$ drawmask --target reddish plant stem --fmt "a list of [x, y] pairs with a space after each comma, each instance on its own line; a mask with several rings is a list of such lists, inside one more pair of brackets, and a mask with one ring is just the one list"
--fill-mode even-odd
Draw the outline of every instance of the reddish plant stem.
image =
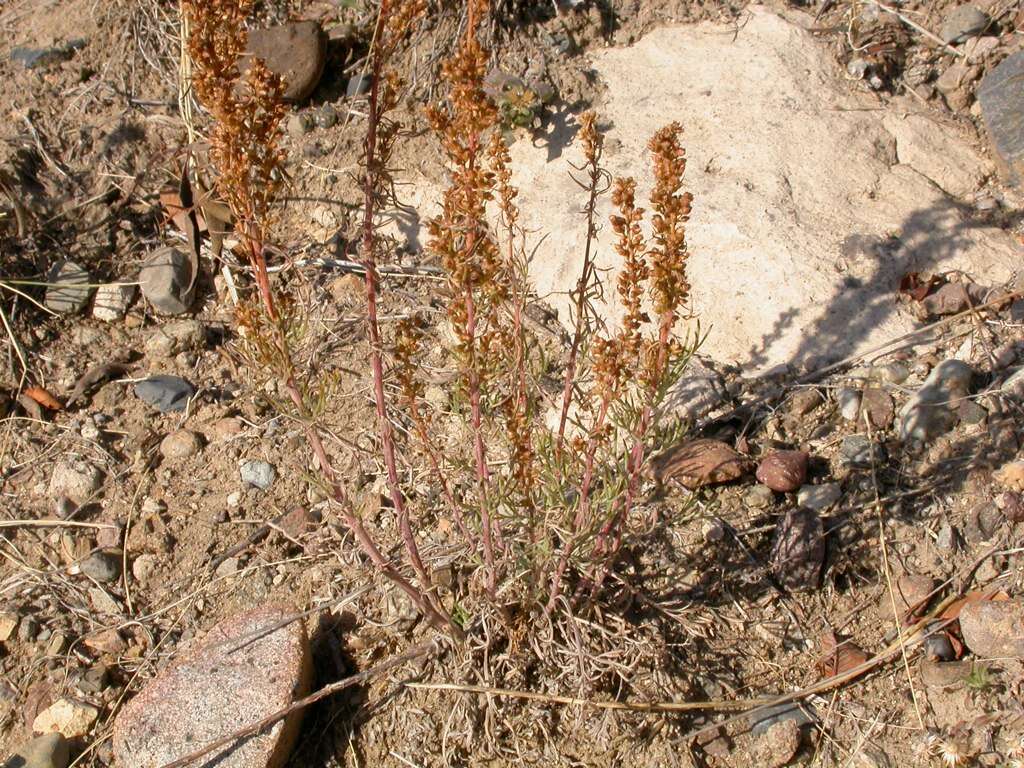
[[[488, 505], [488, 487], [490, 476], [486, 461], [486, 452], [482, 432], [482, 415], [479, 373], [476, 369], [477, 361], [475, 353], [476, 325], [476, 308], [471, 289], [467, 287], [464, 293], [464, 301], [466, 313], [466, 324], [465, 331], [469, 347], [466, 374], [471, 406], [471, 421], [474, 435], [473, 441], [477, 475], [478, 501], [480, 508], [481, 530], [485, 564], [487, 572], [486, 577], [487, 592], [493, 600], [496, 595], [496, 575], [494, 555], [492, 523]], [[472, 252], [473, 247], [471, 242], [467, 252]]]
[[[330, 489], [332, 498], [340, 505], [342, 517], [364, 552], [381, 572], [397, 586], [404, 591], [432, 625], [439, 629], [447, 628], [457, 640], [464, 640], [464, 632], [447, 616], [442, 614], [425, 595], [406, 580], [382, 554], [360, 520], [352, 511], [351, 501], [338, 481], [291, 370], [292, 364], [287, 344], [282, 337], [279, 342], [288, 367], [284, 382], [285, 388], [304, 426], [307, 441], [316, 456], [322, 473]], [[276, 321], [277, 316], [267, 274], [262, 244], [253, 240], [247, 232], [248, 247], [253, 260], [264, 308], [270, 318]]]
[[277, 313], [270, 284], [263, 244], [262, 234], [254, 227], [246, 227], [243, 236], [247, 242], [251, 265], [254, 270], [258, 289], [265, 309], [270, 319], [276, 324], [279, 319]]
[[[399, 531], [411, 563], [425, 591], [430, 589], [430, 578], [422, 561], [411, 525], [409, 513], [399, 482], [392, 427], [387, 412], [379, 326], [377, 297], [379, 278], [376, 266], [374, 217], [376, 202], [375, 178], [377, 173], [377, 128], [381, 117], [379, 107], [379, 89], [381, 61], [375, 54], [368, 104], [369, 116], [365, 144], [364, 209], [362, 227], [362, 263], [365, 269], [365, 282], [367, 313], [367, 326], [370, 344], [370, 356], [375, 406], [390, 496], [397, 515]], [[380, 41], [387, 15], [383, 7], [378, 15], [374, 39]]]
[[[625, 495], [622, 503], [605, 524], [596, 538], [591, 560], [596, 560], [607, 554], [614, 555], [621, 543], [622, 535], [622, 525], [628, 518], [636, 499], [640, 475], [643, 464], [645, 439], [653, 418], [653, 407], [658, 385], [663, 376], [668, 359], [669, 337], [676, 318], [674, 311], [662, 313], [659, 329], [658, 351], [654, 370], [650, 371], [651, 380], [641, 418], [634, 434], [634, 441], [627, 464], [627, 482]], [[607, 573], [607, 560], [599, 565], [597, 576], [591, 594], [596, 594], [602, 585]], [[615, 532], [615, 540], [608, 550], [608, 537]]]
[[581, 483], [579, 504], [570, 535], [560, 558], [551, 582], [551, 592], [545, 610], [545, 614], [550, 614], [561, 592], [563, 578], [573, 551], [578, 544], [579, 535], [590, 516], [590, 496], [593, 479], [594, 464], [600, 433], [603, 429], [612, 400], [611, 393], [605, 393], [600, 404], [599, 411], [589, 439], [586, 451], [584, 470]]
[[600, 170], [595, 160], [590, 169], [589, 199], [586, 207], [587, 219], [587, 236], [583, 264], [575, 292], [575, 320], [573, 336], [566, 368], [563, 386], [561, 411], [556, 442], [556, 458], [561, 456], [577, 367], [577, 359], [586, 328], [587, 291], [592, 279], [594, 265], [592, 252], [593, 242], [596, 232], [595, 222], [597, 197], [599, 193]]
[[[316, 427], [306, 418], [305, 435], [316, 457], [321, 471], [329, 487], [332, 498], [339, 504], [343, 519], [363, 550], [377, 568], [407, 595], [433, 626], [442, 630], [447, 628], [454, 638], [461, 642], [465, 637], [463, 632], [448, 615], [444, 615], [423, 592], [417, 589], [397, 570], [378, 548], [359, 517], [354, 514], [351, 501], [337, 479], [336, 473], [330, 463]], [[293, 403], [304, 418], [306, 410], [301, 395], [293, 380], [288, 380], [285, 386]]]
[[451, 490], [446, 474], [441, 468], [437, 448], [430, 436], [425, 423], [415, 401], [409, 401], [409, 416], [418, 437], [423, 444], [431, 465], [434, 476], [441, 485], [442, 492], [450, 508], [459, 531], [468, 543], [472, 540], [464, 519], [461, 507], [457, 502]]

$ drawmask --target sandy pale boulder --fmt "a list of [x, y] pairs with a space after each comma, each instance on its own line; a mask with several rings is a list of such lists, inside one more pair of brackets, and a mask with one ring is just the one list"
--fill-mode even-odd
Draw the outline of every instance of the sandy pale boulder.
[[[210, 630], [202, 640], [187, 649], [127, 704], [115, 721], [112, 741], [117, 766], [121, 768], [158, 768], [281, 709], [308, 693], [312, 680], [312, 664], [305, 628], [300, 620], [277, 626], [292, 610], [286, 606], [269, 606], [228, 618]], [[297, 737], [303, 713], [299, 710], [271, 727], [224, 750], [216, 762], [218, 768], [279, 768], [285, 763]]]
[[[812, 18], [795, 12], [789, 19], [754, 5], [739, 29], [710, 23], [654, 29], [633, 46], [598, 50], [591, 59], [595, 76], [608, 88], [599, 116], [609, 127], [606, 160], [611, 174], [637, 177], [639, 204], [646, 206], [652, 183], [647, 139], [672, 119], [681, 122], [689, 159], [685, 187], [694, 193], [693, 215], [688, 230], [693, 307], [709, 335], [701, 353], [758, 372], [786, 363], [801, 367], [839, 359], [910, 331], [916, 322], [898, 311], [894, 297], [905, 272], [963, 269], [989, 285], [1007, 279], [1021, 258], [1021, 250], [1004, 231], [963, 220], [957, 201], [947, 196], [971, 193], [990, 169], [956, 125], [936, 121], [912, 100], [880, 108], [876, 100], [856, 92], [837, 70], [832, 53], [807, 31]], [[511, 149], [526, 231], [538, 233], [539, 249], [530, 266], [538, 292], [551, 300], [568, 323], [568, 293], [578, 279], [585, 237], [581, 192], [570, 176], [570, 163], [580, 163], [573, 121], [556, 121], [545, 140], [516, 142]], [[618, 267], [610, 225], [599, 234], [598, 267]], [[599, 211], [605, 223], [612, 206], [605, 195]], [[603, 310], [614, 318], [620, 308], [612, 304]]]

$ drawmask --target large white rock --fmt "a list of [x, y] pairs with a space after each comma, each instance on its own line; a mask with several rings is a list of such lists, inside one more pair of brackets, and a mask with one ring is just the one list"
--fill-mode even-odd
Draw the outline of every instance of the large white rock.
[[[631, 47], [606, 49], [593, 55], [592, 66], [607, 92], [599, 112], [608, 129], [607, 165], [614, 174], [637, 176], [641, 201], [652, 187], [646, 141], [657, 129], [672, 120], [682, 122], [689, 161], [686, 184], [696, 197], [689, 235], [694, 308], [709, 335], [702, 353], [758, 372], [783, 363], [806, 367], [864, 350], [914, 328], [913, 320], [897, 312], [895, 299], [900, 277], [907, 271], [965, 270], [980, 282], [1004, 281], [1021, 258], [1021, 249], [1004, 232], [969, 221], [949, 194], [970, 194], [991, 169], [956, 127], [934, 121], [916, 101], [887, 106], [844, 81], [828, 49], [798, 25], [811, 23], [802, 13], [788, 20], [756, 6], [739, 28], [710, 24], [656, 29]], [[582, 192], [569, 177], [568, 161], [579, 163], [579, 152], [570, 144], [575, 127], [562, 125], [551, 132], [548, 143], [520, 141], [511, 147], [525, 223], [535, 242], [545, 235], [531, 266], [536, 286], [568, 318], [566, 293], [575, 285], [583, 250]], [[616, 267], [610, 225], [600, 233], [599, 265]], [[611, 212], [607, 196], [601, 214]]]

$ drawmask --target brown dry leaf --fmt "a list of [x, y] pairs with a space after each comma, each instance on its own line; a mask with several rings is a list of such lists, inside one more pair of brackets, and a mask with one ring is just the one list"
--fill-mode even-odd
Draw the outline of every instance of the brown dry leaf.
[[232, 218], [230, 208], [224, 203], [214, 198], [211, 192], [197, 181], [196, 186], [196, 203], [206, 224], [206, 230], [210, 240], [210, 245], [215, 259], [220, 257], [223, 247], [223, 241], [225, 234], [229, 231]]
[[23, 389], [23, 394], [27, 396], [39, 404], [50, 410], [59, 411], [65, 407], [44, 388], [37, 386], [30, 386]]
[[[159, 196], [160, 202], [166, 213], [168, 219], [174, 223], [182, 232], [187, 232], [189, 225], [189, 209], [183, 206], [179, 192], [174, 189], [168, 188], [161, 191]], [[201, 212], [196, 212], [197, 223], [201, 232], [206, 231], [206, 223]]]
[[818, 668], [823, 677], [827, 678], [847, 672], [860, 666], [868, 661], [869, 657], [861, 648], [848, 639], [841, 639], [830, 630], [824, 633], [820, 642], [823, 654], [818, 663]]
[[949, 605], [943, 612], [939, 618], [949, 621], [958, 619], [962, 610], [966, 605], [986, 601], [1005, 601], [1010, 599], [1008, 594], [1002, 590], [994, 592], [975, 590], [967, 593], [963, 596]]
[[899, 293], [907, 296], [917, 302], [921, 302], [932, 290], [943, 282], [940, 277], [914, 272], [907, 272], [901, 279], [899, 289]]

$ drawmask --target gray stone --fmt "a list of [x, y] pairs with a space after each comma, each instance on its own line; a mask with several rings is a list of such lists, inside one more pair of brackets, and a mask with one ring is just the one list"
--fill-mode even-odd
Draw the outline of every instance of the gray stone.
[[939, 37], [946, 43], [956, 43], [978, 35], [985, 31], [990, 22], [988, 15], [972, 4], [963, 4], [955, 8], [947, 14], [939, 30]]
[[[210, 743], [285, 707], [309, 692], [313, 675], [311, 655], [303, 621], [293, 621], [280, 627], [281, 620], [294, 612], [292, 606], [270, 606], [229, 618], [217, 625], [146, 685], [119, 713], [114, 724], [112, 738], [115, 764], [127, 768], [157, 768], [189, 754], [199, 745]], [[220, 751], [213, 761], [219, 768], [281, 768], [287, 760], [301, 726], [302, 710], [296, 710], [283, 720]]]
[[1024, 400], [1024, 368], [1020, 368], [1008, 377], [999, 388], [1000, 393], [1015, 400]]
[[328, 129], [332, 127], [337, 123], [338, 117], [337, 110], [330, 104], [325, 104], [316, 112], [315, 119], [316, 124], [319, 128]]
[[33, 616], [27, 614], [21, 621], [18, 627], [18, 639], [23, 642], [28, 643], [34, 642], [39, 634], [39, 621]]
[[189, 399], [195, 395], [196, 390], [189, 382], [179, 377], [166, 375], [156, 375], [136, 383], [134, 389], [136, 396], [161, 412], [180, 412], [186, 409]]
[[13, 62], [22, 64], [26, 69], [33, 69], [49, 67], [70, 59], [76, 51], [84, 47], [88, 41], [83, 38], [76, 38], [64, 44], [43, 48], [17, 47], [11, 50], [10, 57]]
[[56, 500], [64, 496], [80, 506], [93, 500], [94, 493], [100, 489], [103, 479], [103, 473], [98, 467], [83, 459], [76, 457], [67, 457], [55, 466], [51, 475], [48, 488], [50, 496]]
[[1007, 58], [985, 75], [976, 91], [987, 132], [1005, 176], [1015, 184], [1020, 184], [1024, 176], [1024, 88], [1019, 87], [1024, 74], [1024, 51], [1018, 51]]
[[720, 376], [713, 370], [697, 358], [693, 358], [684, 374], [667, 393], [662, 406], [663, 415], [670, 415], [682, 420], [696, 421], [704, 418], [726, 399], [726, 391]]
[[91, 694], [99, 693], [108, 688], [110, 684], [109, 671], [106, 665], [99, 664], [85, 671], [78, 683], [78, 689], [84, 693]]
[[353, 98], [364, 95], [369, 92], [371, 86], [372, 80], [371, 76], [359, 74], [349, 78], [346, 87], [346, 97]]
[[840, 446], [840, 454], [842, 462], [851, 468], [860, 469], [870, 468], [874, 465], [880, 465], [886, 461], [886, 453], [882, 445], [873, 443], [866, 435], [857, 434], [845, 437]]
[[290, 116], [287, 122], [287, 131], [293, 138], [301, 138], [313, 130], [315, 123], [313, 117], [309, 114], [305, 112], [298, 112]]
[[910, 375], [910, 369], [905, 363], [898, 361], [891, 362], [874, 366], [872, 370], [872, 376], [883, 383], [902, 384]]
[[961, 361], [949, 359], [941, 362], [933, 369], [918, 391], [905, 405], [900, 414], [900, 439], [928, 442], [953, 428], [958, 420], [957, 410], [961, 401], [969, 394], [973, 372], [971, 366]]
[[937, 534], [935, 543], [937, 548], [941, 550], [952, 552], [956, 551], [959, 547], [960, 537], [958, 532], [952, 525], [947, 522], [942, 525]]
[[836, 393], [836, 398], [840, 413], [844, 419], [851, 421], [855, 421], [859, 413], [861, 399], [861, 395], [859, 391], [849, 388], [842, 388]]
[[240, 475], [242, 483], [249, 486], [255, 487], [261, 490], [266, 490], [270, 488], [276, 477], [276, 470], [272, 465], [264, 461], [250, 460], [242, 463], [240, 467]]
[[59, 519], [70, 519], [78, 510], [78, 506], [72, 500], [65, 496], [60, 496], [55, 502], [53, 507], [54, 515]]
[[70, 744], [61, 733], [49, 733], [34, 739], [18, 748], [3, 765], [3, 768], [67, 768], [70, 758]]
[[758, 484], [751, 487], [744, 495], [744, 501], [747, 506], [756, 509], [762, 509], [771, 505], [774, 500], [774, 494], [772, 490], [766, 486]]
[[827, 483], [819, 485], [805, 485], [799, 489], [797, 500], [799, 506], [822, 512], [838, 502], [842, 495], [839, 483]]
[[165, 247], [156, 251], [147, 258], [140, 269], [139, 278], [140, 287], [143, 295], [158, 312], [165, 314], [181, 314], [188, 311], [194, 299], [194, 281], [192, 260], [186, 251], [173, 247]]
[[91, 554], [78, 565], [79, 572], [101, 583], [110, 583], [115, 582], [120, 578], [122, 570], [122, 554], [120, 550], [100, 550]]
[[92, 290], [89, 284], [91, 279], [89, 273], [81, 266], [71, 260], [62, 260], [53, 265], [47, 276], [48, 285], [45, 296], [45, 306], [54, 312], [65, 314], [77, 313], [85, 307], [89, 300]]
[[182, 351], [200, 349], [205, 346], [206, 337], [205, 326], [199, 321], [192, 318], [167, 323], [161, 327], [155, 328], [147, 338], [144, 344], [146, 354], [152, 358], [170, 357]]
[[960, 423], [968, 425], [982, 425], [987, 421], [988, 411], [978, 403], [970, 399], [966, 399], [960, 403], [958, 410], [958, 415]]
[[787, 512], [779, 522], [776, 528], [771, 557], [771, 565], [774, 576], [785, 589], [793, 591], [813, 590], [819, 586], [825, 554], [825, 536], [823, 522], [817, 512], [810, 508], [802, 507]]
[[300, 21], [258, 30], [253, 30], [249, 33], [247, 49], [242, 62], [242, 70], [246, 69], [250, 60], [255, 57], [262, 59], [268, 68], [284, 80], [284, 100], [295, 102], [302, 101], [309, 97], [316, 87], [323, 72], [326, 60], [327, 40], [318, 21]]
[[115, 322], [124, 318], [128, 308], [135, 297], [136, 286], [114, 283], [101, 285], [97, 289], [93, 307], [93, 317], [106, 322]]

